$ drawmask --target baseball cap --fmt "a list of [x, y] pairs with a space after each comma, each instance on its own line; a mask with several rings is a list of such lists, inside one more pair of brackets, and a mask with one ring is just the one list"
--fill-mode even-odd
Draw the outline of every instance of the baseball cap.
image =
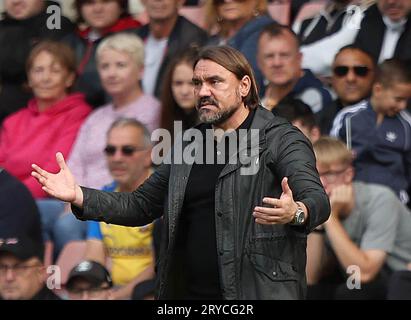
[[76, 279], [80, 278], [85, 280], [91, 284], [93, 288], [100, 287], [103, 283], [107, 283], [111, 288], [113, 284], [111, 276], [105, 267], [99, 263], [94, 261], [88, 260], [84, 260], [78, 264], [70, 271], [66, 285], [67, 289], [71, 290], [72, 289]]
[[26, 236], [22, 236], [10, 237], [4, 238], [0, 236], [0, 253], [8, 253], [13, 255], [19, 259], [24, 261], [34, 257], [36, 257], [43, 261], [44, 255], [44, 244], [33, 240]]

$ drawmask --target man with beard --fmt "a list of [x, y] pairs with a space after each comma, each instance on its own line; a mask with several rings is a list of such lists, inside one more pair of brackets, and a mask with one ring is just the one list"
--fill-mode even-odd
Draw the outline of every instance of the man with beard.
[[[72, 203], [73, 212], [80, 219], [90, 219], [131, 226], [144, 225], [163, 215], [164, 229], [158, 269], [156, 298], [165, 299], [300, 299], [305, 297], [306, 289], [305, 271], [306, 259], [306, 235], [329, 217], [329, 203], [315, 167], [315, 159], [310, 143], [301, 132], [282, 119], [260, 106], [256, 84], [250, 65], [241, 53], [227, 46], [203, 48], [194, 64], [193, 84], [200, 118], [203, 123], [191, 130], [197, 137], [199, 132], [214, 132], [210, 139], [195, 139], [179, 146], [177, 142], [168, 156], [171, 164], [164, 163], [137, 189], [131, 193], [110, 193], [81, 187], [76, 183], [60, 152], [55, 156], [61, 168], [59, 173], [53, 175], [33, 164], [33, 175], [50, 195]], [[204, 153], [194, 163], [185, 161], [181, 164], [182, 155], [179, 150], [193, 150], [200, 155], [207, 144], [213, 145], [214, 164], [203, 163]], [[241, 129], [244, 134], [240, 137], [240, 149], [223, 152], [227, 138], [231, 139], [232, 134], [236, 140]]]

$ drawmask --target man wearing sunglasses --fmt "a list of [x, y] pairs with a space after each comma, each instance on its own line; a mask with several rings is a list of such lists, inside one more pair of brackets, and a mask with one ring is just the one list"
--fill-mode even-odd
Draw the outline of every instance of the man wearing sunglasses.
[[378, 67], [375, 81], [372, 88], [372, 92], [370, 100], [358, 104], [352, 107], [343, 109], [335, 118], [330, 134], [346, 142], [347, 146], [355, 153], [354, 165], [356, 170], [356, 180], [386, 185], [394, 191], [404, 203], [408, 203], [409, 197], [407, 192], [411, 181], [411, 145], [409, 141], [411, 133], [411, 116], [406, 109], [408, 101], [411, 97], [411, 70], [408, 64], [396, 59], [392, 59], [384, 62]]
[[369, 97], [371, 93], [372, 86], [375, 76], [375, 63], [371, 55], [360, 48], [353, 45], [348, 45], [340, 50], [335, 57], [332, 68], [333, 72], [331, 79], [332, 87], [337, 97], [332, 103], [321, 111], [323, 114], [321, 118], [322, 121], [319, 125], [323, 134], [328, 134], [331, 129], [333, 120], [338, 112], [344, 108], [352, 106]]
[[406, 208], [387, 187], [357, 181], [353, 181], [354, 171], [352, 164], [352, 154], [342, 142], [334, 138], [322, 137], [313, 145], [317, 160], [317, 167], [321, 180], [330, 199], [331, 207], [331, 215], [327, 222], [308, 237], [307, 254], [307, 279], [309, 286], [309, 298], [316, 299], [385, 299], [389, 277], [393, 271], [407, 270], [407, 266], [411, 260], [411, 216]]
[[[111, 299], [129, 299], [135, 286], [143, 281], [154, 278], [152, 234], [153, 228], [152, 224], [140, 227], [129, 227], [114, 225], [109, 225], [103, 222], [88, 221], [87, 234], [87, 246], [85, 255], [87, 259], [99, 262], [104, 265], [109, 257], [111, 261], [111, 272], [115, 288], [111, 294]], [[107, 142], [104, 151], [109, 170], [114, 182], [102, 188], [105, 192], [131, 192], [138, 188], [151, 174], [151, 147], [150, 134], [147, 128], [137, 120], [128, 118], [120, 118], [113, 123], [107, 133]]]

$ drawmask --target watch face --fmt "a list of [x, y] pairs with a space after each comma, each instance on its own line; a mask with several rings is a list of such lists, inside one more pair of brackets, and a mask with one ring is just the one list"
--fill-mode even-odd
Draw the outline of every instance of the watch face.
[[298, 223], [302, 224], [303, 222], [304, 224], [304, 214], [303, 212], [299, 212], [299, 214], [297, 218]]
[[296, 214], [296, 220], [297, 224], [303, 224], [305, 220], [305, 218], [304, 213], [302, 209], [298, 209], [297, 213]]

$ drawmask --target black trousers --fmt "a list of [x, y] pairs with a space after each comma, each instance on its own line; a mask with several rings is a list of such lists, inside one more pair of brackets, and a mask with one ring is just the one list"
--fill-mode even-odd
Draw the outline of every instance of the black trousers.
[[397, 271], [392, 274], [389, 281], [388, 287], [387, 300], [411, 300], [411, 271], [407, 270], [402, 271]]

